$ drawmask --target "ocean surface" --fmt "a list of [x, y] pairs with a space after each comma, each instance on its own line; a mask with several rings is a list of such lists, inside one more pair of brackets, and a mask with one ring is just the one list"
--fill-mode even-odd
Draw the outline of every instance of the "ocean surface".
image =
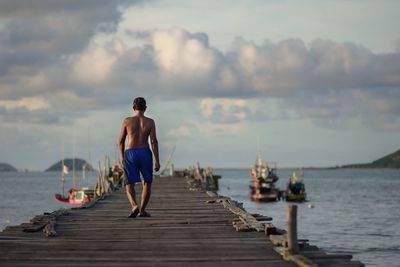
[[[303, 179], [305, 183], [308, 201], [298, 205], [298, 238], [305, 238], [310, 240], [310, 244], [316, 245], [327, 252], [352, 254], [354, 258], [361, 261], [367, 266], [400, 266], [400, 170], [343, 169], [327, 169], [309, 170], [305, 169]], [[249, 200], [249, 189], [250, 179], [248, 170], [216, 170], [215, 172], [224, 176], [220, 181], [220, 190], [219, 194], [227, 196], [243, 203], [246, 210], [253, 213], [258, 213], [273, 217], [272, 223], [277, 227], [286, 229], [286, 211], [287, 203], [282, 201], [273, 203], [256, 203]], [[281, 190], [285, 188], [292, 170], [278, 170], [279, 179], [277, 185]], [[315, 208], [309, 208], [310, 203]]]
[[[356, 260], [360, 260], [368, 266], [400, 266], [400, 170], [335, 169], [320, 169], [310, 170], [306, 169], [302, 178], [305, 182], [308, 198], [307, 202], [299, 204], [298, 213], [298, 228], [299, 238], [309, 239], [311, 244], [316, 245], [328, 252], [352, 254]], [[60, 193], [62, 189], [58, 172], [32, 172], [0, 173], [0, 231], [9, 225], [16, 225], [30, 220], [33, 216], [58, 209], [59, 205], [53, 200], [53, 193]], [[286, 220], [285, 215], [287, 203], [282, 201], [273, 203], [256, 203], [249, 200], [249, 187], [250, 183], [249, 170], [216, 169], [214, 173], [222, 175], [219, 194], [230, 197], [244, 204], [246, 210], [253, 213], [258, 213], [273, 217], [272, 223], [279, 228], [286, 228]], [[77, 172], [77, 183], [84, 186], [93, 185], [97, 179], [97, 172], [86, 173], [86, 179], [82, 180], [82, 174]], [[277, 184], [280, 189], [285, 187], [292, 170], [278, 170], [277, 174], [280, 178]], [[65, 189], [70, 188], [72, 180], [70, 174], [66, 179]], [[315, 208], [310, 208], [310, 203]]]
[[[54, 194], [58, 193], [62, 193], [62, 185], [60, 181], [60, 172], [0, 172], [0, 231], [9, 225], [18, 225], [24, 222], [27, 222], [36, 215], [44, 214], [42, 212], [50, 212], [62, 208], [53, 198]], [[85, 181], [81, 172], [76, 172], [76, 183], [78, 187], [93, 185], [97, 182], [97, 172], [85, 172]], [[65, 195], [68, 189], [72, 187], [72, 175], [70, 174], [65, 177]]]

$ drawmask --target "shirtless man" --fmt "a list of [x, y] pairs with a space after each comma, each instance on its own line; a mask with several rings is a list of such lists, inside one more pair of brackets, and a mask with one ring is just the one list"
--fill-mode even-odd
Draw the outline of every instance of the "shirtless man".
[[[147, 108], [145, 98], [139, 97], [134, 100], [133, 104], [134, 116], [124, 119], [121, 129], [119, 140], [119, 146], [125, 173], [125, 180], [127, 196], [132, 208], [132, 210], [128, 217], [130, 218], [134, 218], [139, 215], [141, 217], [150, 217], [150, 215], [145, 209], [150, 199], [151, 191], [153, 160], [152, 153], [149, 147], [148, 139], [150, 138], [152, 150], [156, 161], [154, 170], [157, 171], [160, 169], [158, 145], [155, 123], [152, 119], [144, 116], [144, 113]], [[139, 208], [135, 198], [135, 183], [139, 183], [142, 182], [143, 188], [141, 198], [141, 206]], [[127, 136], [128, 140], [126, 145], [124, 144]], [[140, 174], [142, 175], [144, 181], [141, 181]]]

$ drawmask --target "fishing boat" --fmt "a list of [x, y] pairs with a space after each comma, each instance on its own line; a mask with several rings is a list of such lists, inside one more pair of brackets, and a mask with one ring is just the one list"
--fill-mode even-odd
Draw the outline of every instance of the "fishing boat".
[[307, 195], [308, 194], [304, 192], [304, 193], [295, 194], [289, 193], [288, 192], [285, 196], [286, 201], [291, 202], [302, 202], [306, 200]]
[[291, 178], [290, 176], [286, 191], [285, 192], [285, 196], [286, 201], [291, 202], [302, 202], [306, 200], [307, 194], [305, 190], [305, 186], [303, 181], [298, 179], [298, 178], [295, 172], [293, 172]]
[[[62, 194], [53, 194], [53, 199], [64, 207], [78, 207], [92, 200], [94, 196], [94, 191], [90, 190], [86, 187], [82, 187], [81, 189], [77, 189], [76, 185], [75, 168], [75, 137], [74, 139], [73, 147], [72, 172], [72, 188], [68, 190], [68, 194], [66, 195], [64, 194], [65, 190], [65, 177], [69, 172], [68, 167], [64, 163], [64, 140], [62, 143], [62, 149], [61, 172], [61, 177], [60, 181], [62, 185]], [[83, 180], [86, 180], [86, 170], [90, 166], [85, 162], [82, 167], [82, 175]], [[90, 149], [89, 151], [89, 159], [90, 157]]]
[[87, 189], [84, 188], [80, 190], [74, 189], [70, 189], [69, 192], [68, 196], [64, 196], [60, 194], [56, 194], [55, 193], [54, 198], [57, 202], [63, 206], [68, 207], [79, 207], [88, 202], [92, 200], [93, 196], [93, 192], [90, 193]]
[[250, 197], [252, 201], [259, 202], [273, 202], [278, 200], [278, 195], [279, 195], [278, 191], [274, 186], [272, 183], [265, 183], [259, 188], [255, 188], [254, 186], [250, 186], [251, 192]]
[[[62, 168], [61, 175], [62, 190], [63, 194], [54, 194], [53, 198], [60, 204], [65, 207], [78, 207], [92, 200], [94, 195], [93, 190], [89, 190], [86, 186], [80, 189], [75, 189], [75, 172], [73, 169], [73, 187], [69, 190], [67, 195], [64, 194], [65, 190], [64, 191], [65, 177], [68, 173], [68, 167], [64, 163], [64, 159], [62, 159], [61, 164]], [[86, 163], [83, 167], [83, 177], [85, 177], [85, 171], [86, 167]]]
[[275, 183], [277, 182], [279, 178], [276, 173], [276, 163], [271, 163], [263, 162], [261, 158], [260, 153], [258, 153], [254, 167], [252, 168], [250, 176], [251, 176], [254, 185], [250, 185], [250, 198], [252, 201], [263, 202], [270, 202], [277, 201], [280, 197], [279, 190], [275, 187]]

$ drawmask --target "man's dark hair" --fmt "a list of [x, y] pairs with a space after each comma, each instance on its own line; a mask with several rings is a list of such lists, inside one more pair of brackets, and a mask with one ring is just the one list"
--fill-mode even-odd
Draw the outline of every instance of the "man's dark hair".
[[147, 107], [146, 104], [146, 100], [142, 97], [138, 97], [134, 99], [133, 104], [133, 109], [136, 110], [145, 111]]

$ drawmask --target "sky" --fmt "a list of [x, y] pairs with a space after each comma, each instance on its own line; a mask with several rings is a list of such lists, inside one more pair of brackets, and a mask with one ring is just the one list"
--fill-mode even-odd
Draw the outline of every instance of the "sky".
[[350, 163], [368, 162], [400, 149], [400, 32], [400, 2], [395, 0], [306, 0], [302, 1], [266, 0], [232, 1], [122, 0], [53, 1], [49, 0], [2, 0], [0, 6], [0, 162], [7, 162], [20, 169], [43, 170], [65, 156], [89, 159], [94, 164], [106, 155], [114, 158], [121, 124], [124, 118], [132, 115], [132, 100], [138, 96], [145, 97], [149, 106], [145, 113], [156, 121], [162, 165], [175, 145], [173, 160], [176, 167], [186, 167], [199, 161], [202, 166], [247, 168], [253, 165], [258, 149], [265, 160], [275, 162], [280, 166], [332, 166]]

